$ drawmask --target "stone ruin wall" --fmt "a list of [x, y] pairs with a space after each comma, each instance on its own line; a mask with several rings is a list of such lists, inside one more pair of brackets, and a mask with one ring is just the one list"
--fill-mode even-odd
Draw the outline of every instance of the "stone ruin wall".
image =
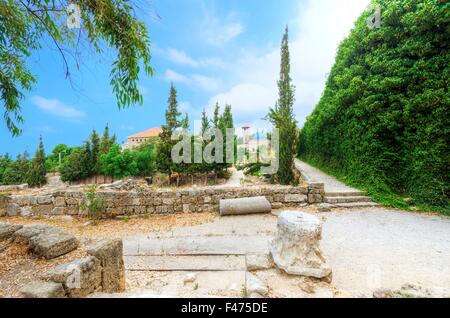
[[[320, 183], [311, 183], [307, 186], [296, 187], [286, 186], [257, 186], [233, 188], [215, 188], [211, 187], [203, 188], [175, 189], [165, 189], [138, 191], [121, 191], [115, 190], [99, 191], [98, 195], [104, 198], [106, 203], [106, 217], [125, 216], [152, 214], [188, 213], [207, 212], [219, 212], [219, 200], [248, 197], [264, 196], [272, 203], [272, 208], [277, 209], [289, 207], [298, 207], [323, 202], [324, 190], [324, 185]], [[38, 195], [20, 194], [0, 195], [0, 216], [14, 216], [18, 215], [25, 216], [48, 215], [83, 215], [80, 205], [85, 202], [86, 194], [79, 190], [64, 189]]]

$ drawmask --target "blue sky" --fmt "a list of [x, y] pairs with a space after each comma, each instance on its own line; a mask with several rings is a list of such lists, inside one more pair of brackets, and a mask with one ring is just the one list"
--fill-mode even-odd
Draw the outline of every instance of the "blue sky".
[[178, 98], [182, 112], [188, 112], [192, 123], [200, 118], [201, 111], [205, 107], [209, 113], [217, 100], [222, 106], [227, 102], [232, 104], [236, 126], [249, 125], [253, 127], [267, 129], [267, 123], [260, 120], [275, 103], [277, 96], [276, 82], [279, 70], [279, 46], [285, 25], [289, 24], [290, 34], [292, 75], [296, 89], [295, 113], [300, 126], [321, 97], [327, 75], [333, 63], [337, 45], [348, 33], [357, 17], [368, 6], [369, 0], [244, 0], [139, 0], [138, 16], [147, 24], [152, 42], [152, 64], [156, 72], [154, 77], [141, 79], [140, 86], [144, 96], [144, 105], [121, 110], [117, 108], [115, 98], [109, 85], [109, 73], [113, 55], [111, 51], [99, 56], [88, 51], [84, 52], [79, 72], [73, 68], [71, 81], [65, 79], [63, 63], [57, 51], [49, 42], [29, 59], [29, 65], [38, 78], [38, 82], [22, 103], [25, 122], [22, 136], [12, 137], [4, 125], [0, 125], [0, 153], [18, 154], [26, 150], [34, 154], [41, 133], [48, 153], [57, 144], [79, 145], [94, 128], [100, 132], [107, 122], [121, 143], [127, 136], [162, 124], [171, 80], [178, 90]]

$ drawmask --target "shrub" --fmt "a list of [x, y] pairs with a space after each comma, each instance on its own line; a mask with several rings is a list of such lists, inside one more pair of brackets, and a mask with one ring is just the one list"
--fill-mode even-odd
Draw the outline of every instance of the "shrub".
[[98, 195], [97, 190], [97, 185], [92, 185], [87, 187], [85, 192], [86, 198], [86, 202], [80, 206], [82, 210], [86, 212], [88, 217], [93, 220], [96, 221], [100, 219], [106, 208], [106, 204], [105, 199]]

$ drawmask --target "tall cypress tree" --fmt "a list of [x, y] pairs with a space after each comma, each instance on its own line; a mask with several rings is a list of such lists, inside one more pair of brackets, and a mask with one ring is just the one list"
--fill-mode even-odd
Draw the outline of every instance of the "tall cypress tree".
[[30, 168], [27, 179], [29, 186], [34, 187], [41, 186], [46, 183], [46, 173], [47, 173], [45, 161], [45, 151], [42, 136], [40, 138], [39, 146], [33, 159], [31, 163]]
[[178, 118], [182, 114], [178, 111], [177, 92], [172, 82], [171, 86], [168, 101], [168, 107], [165, 115], [166, 117], [166, 123], [162, 127], [162, 131], [159, 137], [158, 149], [158, 153], [156, 163], [159, 171], [167, 174], [170, 176], [173, 170], [173, 164], [171, 156], [171, 152], [172, 148], [175, 143], [171, 140], [173, 132], [177, 129], [181, 127], [181, 123]]
[[290, 184], [294, 182], [294, 176], [293, 172], [294, 166], [294, 158], [296, 139], [296, 122], [293, 110], [295, 87], [290, 76], [290, 60], [288, 34], [288, 27], [286, 27], [281, 46], [281, 61], [280, 78], [278, 82], [279, 97], [275, 107], [270, 109], [268, 117], [275, 127], [279, 129], [279, 137], [280, 142], [278, 154], [279, 158], [279, 169], [277, 174], [278, 179], [281, 184]]
[[100, 173], [100, 165], [99, 160], [101, 149], [101, 142], [100, 137], [96, 131], [95, 132], [95, 128], [92, 132], [91, 137], [91, 150], [92, 170], [92, 174], [96, 174]]

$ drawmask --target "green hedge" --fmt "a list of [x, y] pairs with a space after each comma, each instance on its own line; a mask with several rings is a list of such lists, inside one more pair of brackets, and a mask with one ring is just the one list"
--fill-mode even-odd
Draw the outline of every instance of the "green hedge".
[[366, 19], [373, 13], [368, 10], [360, 16], [348, 38], [341, 43], [322, 98], [306, 122], [301, 132], [298, 147], [299, 157], [320, 166], [337, 175], [344, 176], [353, 183], [376, 192], [394, 193], [410, 196], [416, 204], [426, 204], [449, 207], [449, 132], [450, 128], [449, 115], [450, 96], [448, 90], [450, 78], [450, 3], [436, 0], [372, 1], [381, 6], [381, 28], [368, 29]]

